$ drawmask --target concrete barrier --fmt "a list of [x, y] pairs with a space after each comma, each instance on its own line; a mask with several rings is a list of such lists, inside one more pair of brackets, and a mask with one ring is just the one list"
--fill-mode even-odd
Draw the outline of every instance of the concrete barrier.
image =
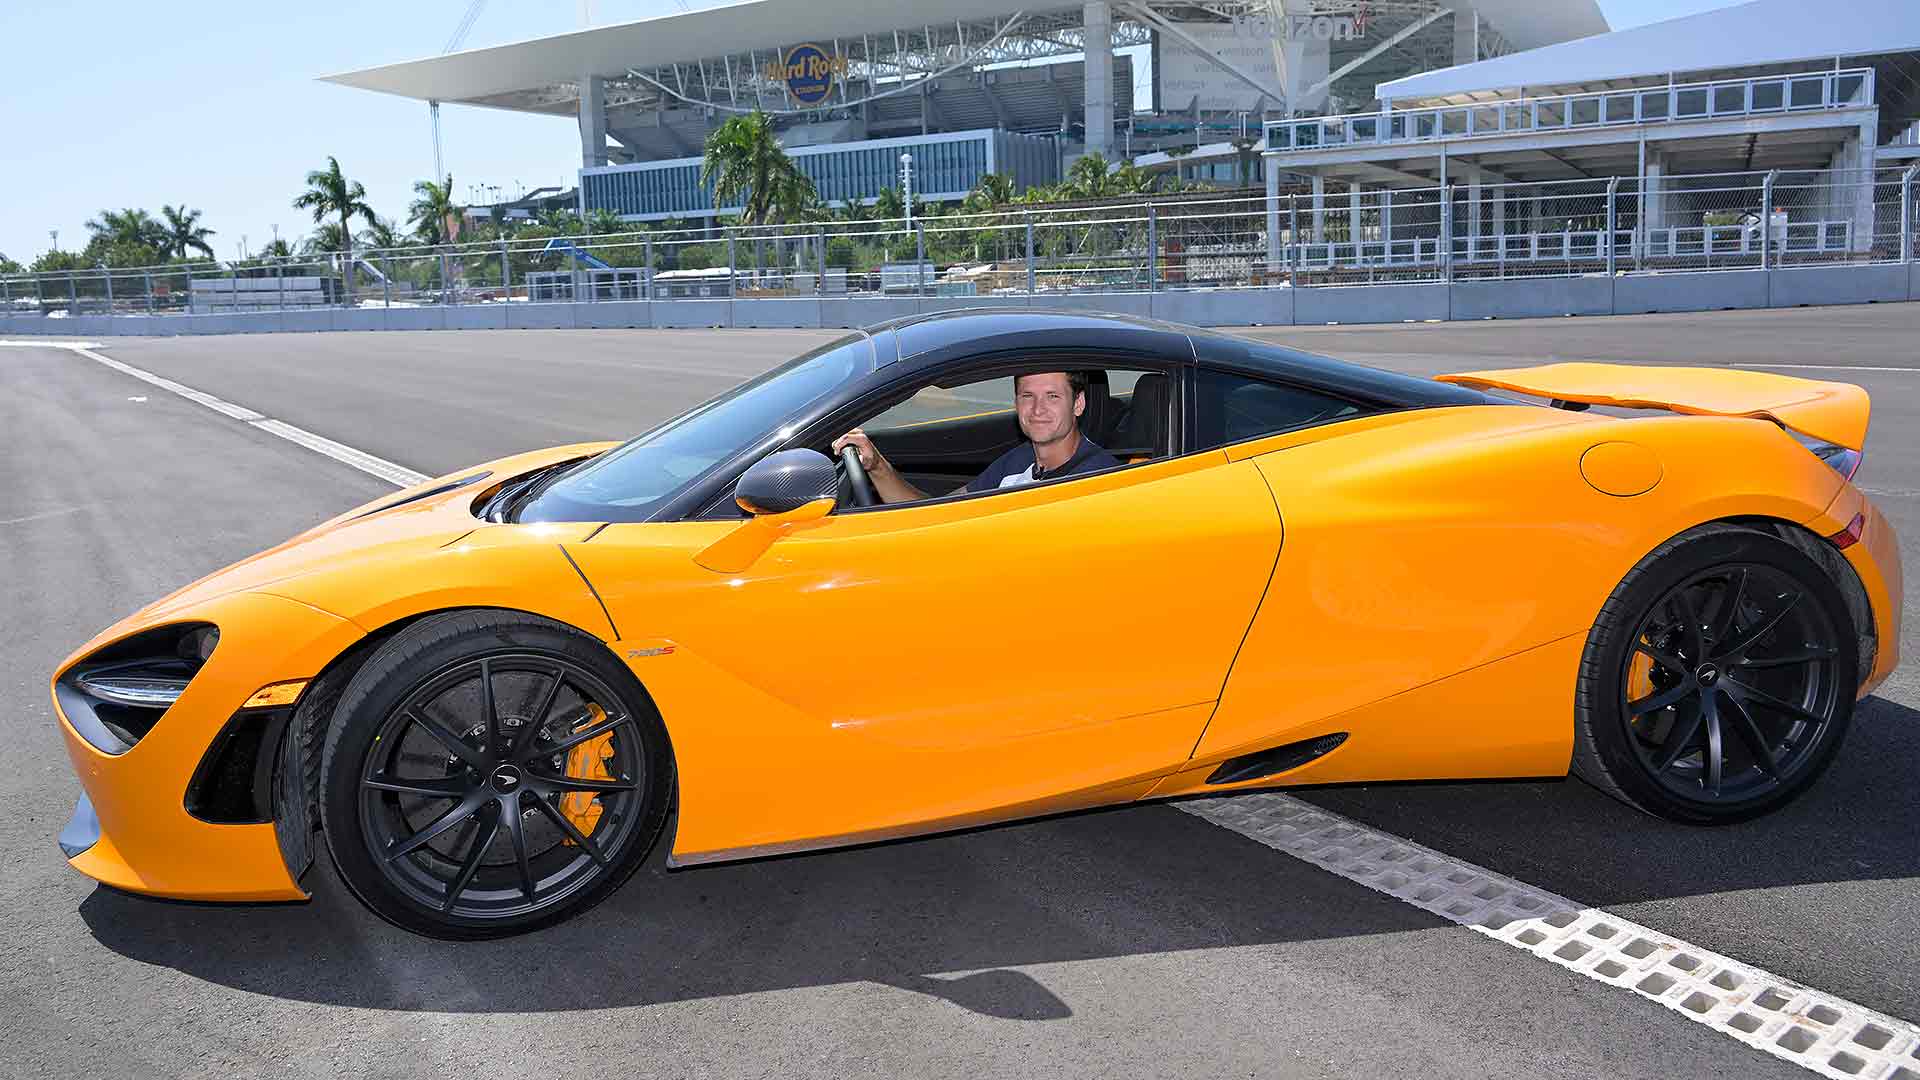
[[516, 303], [504, 304], [506, 326], [511, 329], [572, 329], [576, 327], [575, 309], [592, 305], [571, 303]]
[[824, 301], [822, 305], [822, 325], [826, 327], [858, 327], [918, 313], [918, 299], [910, 297], [897, 298], [881, 297], [850, 297], [845, 299]]
[[1685, 273], [1666, 273], [1616, 278], [1614, 314], [1701, 311], [1740, 308], [1763, 308], [1768, 306], [1768, 272], [1756, 270], [1728, 270]]
[[578, 305], [575, 314], [575, 328], [646, 328], [652, 325], [652, 305], [646, 301], [607, 301]]
[[732, 325], [732, 308], [735, 302], [730, 300], [675, 300], [677, 301], [654, 301], [652, 325], [656, 327], [691, 328], [727, 327]]
[[304, 309], [302, 310], [289, 310], [281, 313], [281, 330], [288, 332], [325, 331], [331, 329], [331, 315], [328, 309]]
[[1291, 288], [1238, 289], [1179, 290], [1152, 294], [1149, 312], [1153, 318], [1202, 326], [1233, 325], [1291, 325], [1294, 321], [1296, 289]]
[[[507, 310], [512, 304], [470, 304], [463, 306], [456, 304], [452, 307], [439, 307], [442, 324], [431, 328], [437, 331], [443, 327], [449, 331], [505, 331], [507, 327]], [[398, 328], [394, 324], [394, 311], [405, 311], [405, 307], [394, 307], [386, 319], [386, 327], [391, 330]]]
[[382, 308], [354, 308], [333, 310], [330, 330], [337, 331], [383, 330], [387, 328], [386, 310]]
[[821, 322], [821, 300], [816, 297], [781, 297], [733, 301], [733, 326], [743, 328], [818, 328]]
[[919, 310], [923, 313], [976, 309], [1027, 309], [1029, 297], [1022, 293], [1017, 295], [999, 296], [930, 297], [922, 300]]
[[1582, 277], [1578, 278], [1547, 278], [1525, 281], [1471, 281], [1453, 283], [1450, 317], [1455, 320], [1544, 317], [1575, 315], [1604, 315], [1613, 313], [1613, 281], [1606, 277]]
[[1049, 293], [1032, 296], [1029, 306], [1036, 310], [1089, 310], [1151, 318], [1152, 302], [1148, 293], [1108, 293]]
[[1892, 264], [1875, 266], [1790, 268], [1772, 271], [1770, 298], [1772, 307], [1783, 307], [1899, 301], [1907, 300], [1911, 288], [1910, 267]]
[[1909, 265], [1909, 278], [1908, 299], [1920, 301], [1920, 262], [1915, 262]]
[[1322, 286], [1297, 289], [1295, 320], [1296, 325], [1382, 323], [1449, 319], [1450, 314], [1450, 288], [1443, 283], [1357, 286]]

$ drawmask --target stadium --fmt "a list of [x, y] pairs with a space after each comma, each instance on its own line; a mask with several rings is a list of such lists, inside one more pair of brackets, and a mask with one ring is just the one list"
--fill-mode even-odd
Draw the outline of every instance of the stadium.
[[901, 154], [912, 155], [912, 190], [925, 201], [958, 200], [987, 173], [1009, 174], [1019, 188], [1058, 180], [1067, 164], [1087, 152], [1136, 161], [1221, 186], [1259, 180], [1265, 170], [1256, 156], [1243, 168], [1242, 150], [1263, 151], [1265, 121], [1368, 108], [1380, 83], [1606, 32], [1595, 0], [1481, 0], [1474, 4], [1408, 0], [1318, 0], [1314, 2], [1090, 3], [1032, 8], [1007, 0], [907, 0], [881, 8], [840, 0], [801, 4], [753, 0], [743, 4], [637, 21], [330, 76], [332, 82], [436, 103], [472, 105], [576, 119], [581, 136], [580, 210], [612, 209], [627, 220], [710, 219], [721, 213], [699, 182], [699, 156], [708, 133], [730, 116], [757, 109], [775, 117], [787, 149], [830, 204], [873, 201], [883, 189], [902, 187]]

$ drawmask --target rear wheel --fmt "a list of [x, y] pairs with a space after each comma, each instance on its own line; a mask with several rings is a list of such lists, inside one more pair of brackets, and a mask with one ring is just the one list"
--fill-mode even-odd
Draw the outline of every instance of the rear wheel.
[[673, 772], [664, 729], [639, 683], [599, 645], [563, 625], [533, 616], [487, 611], [440, 615], [406, 628], [368, 659], [344, 692], [323, 752], [321, 809], [327, 843], [344, 880], [373, 911], [409, 930], [449, 938], [495, 937], [528, 931], [581, 913], [620, 886], [642, 863], [665, 819]]
[[1723, 824], [1746, 820], [1776, 808], [1802, 793], [1830, 763], [1850, 721], [1858, 679], [1853, 629], [1842, 594], [1823, 569], [1807, 555], [1773, 535], [1738, 526], [1716, 525], [1693, 529], [1656, 549], [1629, 573], [1606, 603], [1588, 640], [1577, 689], [1574, 771], [1603, 791], [1658, 816], [1693, 824]]

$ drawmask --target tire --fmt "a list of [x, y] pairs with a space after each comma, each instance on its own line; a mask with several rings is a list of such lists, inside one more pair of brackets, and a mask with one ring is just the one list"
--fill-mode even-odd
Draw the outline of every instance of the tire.
[[528, 932], [579, 915], [609, 895], [638, 870], [661, 831], [671, 800], [674, 767], [664, 726], [640, 683], [598, 642], [560, 623], [515, 611], [475, 610], [433, 616], [407, 627], [379, 647], [343, 690], [320, 757], [320, 815], [327, 846], [343, 880], [375, 914], [417, 934], [453, 939], [493, 938]]
[[1846, 734], [1859, 684], [1857, 642], [1843, 594], [1827, 572], [1807, 554], [1770, 532], [1718, 523], [1694, 528], [1657, 547], [1630, 571], [1606, 601], [1589, 635], [1577, 681], [1572, 772], [1607, 794], [1655, 816], [1694, 825], [1722, 825], [1748, 820], [1778, 808], [1804, 792], [1828, 766]]

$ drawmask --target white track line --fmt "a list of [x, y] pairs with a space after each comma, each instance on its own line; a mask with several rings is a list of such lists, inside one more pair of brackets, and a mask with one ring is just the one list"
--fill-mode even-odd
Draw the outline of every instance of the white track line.
[[1920, 1080], [1920, 1027], [1799, 984], [1677, 938], [1364, 825], [1283, 794], [1262, 793], [1236, 797], [1201, 799], [1174, 804], [1181, 810], [1599, 982], [1639, 994], [1752, 1047], [1838, 1080]]
[[324, 437], [306, 430], [114, 359], [95, 351], [96, 343], [0, 341], [0, 346], [64, 349], [192, 401], [265, 432], [287, 440], [402, 488], [410, 487], [425, 482], [429, 476]]
[[[1634, 992], [1750, 1046], [1837, 1080], [1920, 1080], [1920, 1027], [1794, 982], [1619, 917], [1328, 812], [1284, 794], [1259, 793], [1236, 797], [1191, 800], [1177, 805], [1180, 810], [1597, 981]], [[0, 341], [0, 346], [62, 347], [405, 488], [429, 479], [420, 473], [96, 353], [89, 344]]]
[[1853, 371], [1886, 372], [1920, 374], [1920, 368], [1912, 367], [1852, 365], [1753, 363], [1742, 362], [1728, 366], [1740, 368]]

